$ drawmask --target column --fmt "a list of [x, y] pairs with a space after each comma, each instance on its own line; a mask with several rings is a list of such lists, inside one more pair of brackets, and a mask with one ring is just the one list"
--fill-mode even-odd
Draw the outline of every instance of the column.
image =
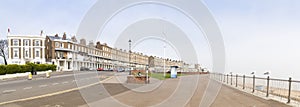
[[58, 60], [56, 60], [57, 64], [57, 71], [60, 71], [61, 67], [60, 66], [60, 61]]
[[[42, 53], [42, 63], [43, 63], [47, 62], [45, 60], [46, 55], [45, 57], [45, 47], [44, 43], [41, 43]], [[42, 40], [41, 42], [46, 42]]]
[[[9, 47], [8, 52], [9, 50], [8, 55], [8, 59], [11, 60], [12, 58], [11, 51], [13, 51], [11, 48], [12, 44], [11, 46], [11, 39], [8, 39], [7, 43], [8, 41], [8, 49]], [[10, 63], [12, 62], [7, 62]]]
[[34, 58], [33, 53], [34, 49], [33, 48], [33, 39], [30, 39], [30, 54], [32, 61]]
[[65, 58], [64, 61], [64, 70], [67, 69], [67, 63]]
[[20, 47], [21, 51], [21, 56], [20, 54], [21, 57], [20, 59], [22, 63], [24, 58], [23, 57], [23, 39], [21, 37]]

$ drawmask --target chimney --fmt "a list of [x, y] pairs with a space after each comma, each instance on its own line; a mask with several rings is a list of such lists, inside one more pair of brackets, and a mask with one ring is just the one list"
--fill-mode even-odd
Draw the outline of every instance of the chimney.
[[77, 42], [77, 40], [75, 36], [74, 36], [70, 39], [74, 42]]
[[43, 30], [41, 30], [40, 36], [44, 35], [43, 34]]
[[99, 49], [101, 48], [101, 45], [99, 41], [96, 43], [96, 48]]
[[89, 45], [89, 47], [95, 47], [92, 45], [94, 45], [92, 40], [91, 42], [90, 40]]
[[62, 40], [66, 40], [66, 33], [64, 32], [62, 39]]
[[10, 28], [8, 28], [8, 30], [7, 34], [10, 35]]
[[55, 37], [58, 37], [58, 34], [55, 34]]
[[86, 44], [86, 40], [84, 39], [80, 39], [80, 44], [85, 46]]

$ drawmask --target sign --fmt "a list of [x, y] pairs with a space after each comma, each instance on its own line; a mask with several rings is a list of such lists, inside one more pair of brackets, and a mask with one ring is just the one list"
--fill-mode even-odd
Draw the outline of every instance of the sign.
[[177, 73], [176, 68], [177, 70], [178, 66], [171, 66], [171, 78], [177, 78]]

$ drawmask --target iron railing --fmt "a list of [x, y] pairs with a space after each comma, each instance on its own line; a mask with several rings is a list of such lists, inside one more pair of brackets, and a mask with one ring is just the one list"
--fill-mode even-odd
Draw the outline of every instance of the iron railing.
[[293, 100], [299, 102], [300, 102], [300, 81], [292, 80], [292, 78], [286, 79], [279, 79], [271, 78], [268, 76], [264, 78], [262, 77], [257, 77], [254, 75], [250, 76], [242, 75], [234, 74], [236, 75], [231, 74], [211, 73], [212, 78], [225, 84], [231, 85], [235, 87], [240, 88], [244, 90], [248, 90], [248, 91], [253, 93], [257, 91], [257, 92], [261, 92], [265, 94], [266, 97], [269, 97], [271, 95], [276, 96], [282, 99], [285, 99], [287, 103], [290, 103], [292, 99]]

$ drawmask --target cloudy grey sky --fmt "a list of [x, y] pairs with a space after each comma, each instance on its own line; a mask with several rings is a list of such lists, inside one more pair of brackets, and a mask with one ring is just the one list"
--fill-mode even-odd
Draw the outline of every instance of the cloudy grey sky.
[[[226, 50], [227, 68], [227, 72], [231, 71], [235, 73], [248, 74], [253, 71], [256, 71], [257, 75], [261, 75], [267, 70], [271, 70], [271, 76], [286, 78], [291, 77], [300, 78], [300, 73], [296, 73], [300, 70], [298, 66], [300, 62], [300, 53], [299, 49], [300, 43], [300, 19], [300, 1], [296, 0], [208, 0], [203, 0], [214, 16], [223, 34]], [[39, 34], [40, 30], [44, 30], [45, 34], [62, 34], [65, 32], [70, 35], [75, 35], [80, 22], [86, 13], [96, 1], [93, 0], [29, 0], [0, 0], [0, 34], [1, 38], [6, 38], [7, 28], [11, 29], [12, 34]], [[101, 42], [105, 42], [112, 46], [118, 33], [113, 30], [118, 31], [118, 29], [123, 29], [121, 25], [116, 24], [116, 22], [128, 25], [135, 19], [126, 19], [126, 16], [138, 15], [133, 13], [141, 12], [146, 13], [142, 18], [163, 18], [173, 23], [184, 31], [191, 40], [194, 45], [197, 52], [199, 63], [211, 69], [211, 58], [208, 45], [204, 37], [186, 17], [175, 10], [160, 6], [155, 6], [143, 5], [145, 6], [136, 7], [127, 10], [119, 14], [120, 19], [117, 17], [110, 22], [99, 38]], [[135, 47], [134, 50], [163, 57], [163, 45], [162, 41], [150, 40], [142, 43]], [[180, 59], [171, 48], [167, 45], [167, 57]], [[149, 46], [152, 42], [154, 45]]]

